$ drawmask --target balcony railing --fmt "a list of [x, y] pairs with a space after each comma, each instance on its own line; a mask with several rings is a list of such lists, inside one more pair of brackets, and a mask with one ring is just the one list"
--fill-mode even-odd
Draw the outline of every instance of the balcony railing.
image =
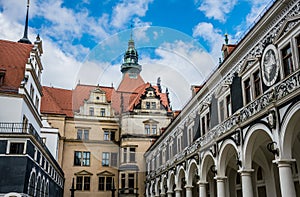
[[51, 159], [55, 164], [62, 174], [64, 174], [57, 162], [47, 147], [44, 143], [42, 139], [39, 134], [32, 125], [33, 124], [17, 123], [12, 123], [0, 122], [0, 134], [27, 134], [33, 136], [36, 140], [43, 148], [46, 153]]

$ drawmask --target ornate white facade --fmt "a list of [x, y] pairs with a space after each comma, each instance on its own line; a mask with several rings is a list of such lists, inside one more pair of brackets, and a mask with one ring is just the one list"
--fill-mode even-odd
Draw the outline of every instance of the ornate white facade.
[[234, 50], [229, 54], [215, 72], [185, 107], [179, 116], [171, 123], [163, 134], [145, 154], [147, 168], [146, 185], [146, 196], [185, 196], [189, 197], [196, 196], [204, 197], [209, 196], [273, 196], [300, 196], [299, 174], [300, 158], [300, 122], [300, 69], [300, 1], [285, 1], [276, 1], [236, 46]]

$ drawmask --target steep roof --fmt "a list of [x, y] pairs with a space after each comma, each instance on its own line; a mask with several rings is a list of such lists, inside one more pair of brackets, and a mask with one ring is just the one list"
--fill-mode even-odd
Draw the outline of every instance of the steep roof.
[[93, 91], [97, 87], [106, 92], [106, 98], [108, 102], [111, 102], [113, 91], [114, 93], [114, 88], [112, 87], [97, 86], [87, 85], [81, 85], [81, 84], [76, 86], [75, 90], [70, 90], [58, 88], [48, 87], [44, 86], [43, 89], [44, 96], [42, 97], [41, 108], [41, 112], [45, 114], [52, 114], [65, 115], [68, 117], [73, 117], [75, 111], [79, 111], [80, 106], [84, 105], [84, 100], [88, 99], [90, 95], [91, 91]]
[[124, 92], [135, 93], [139, 90], [137, 90], [140, 86], [145, 84], [144, 80], [142, 78], [139, 74], [137, 74], [137, 78], [131, 78], [129, 75], [129, 73], [124, 73], [123, 78], [117, 89], [118, 92]]
[[81, 105], [82, 106], [84, 104], [84, 100], [90, 99], [89, 98], [91, 91], [96, 90], [94, 89], [98, 87], [106, 93], [106, 98], [107, 102], [111, 102], [112, 100], [112, 96], [114, 92], [115, 91], [113, 87], [97, 86], [90, 85], [86, 85], [78, 84], [74, 90], [73, 91], [73, 99], [72, 97], [73, 102], [73, 106], [75, 111], [78, 111]]
[[63, 89], [50, 87], [43, 86], [43, 95], [41, 103], [41, 113], [52, 114], [65, 115], [68, 117], [73, 117], [72, 97], [72, 90]]
[[21, 82], [24, 78], [25, 73], [25, 69], [27, 61], [30, 56], [30, 51], [32, 50], [33, 46], [34, 45], [2, 40], [0, 40], [0, 72], [5, 74], [4, 82], [3, 83], [0, 87], [0, 91], [10, 92], [13, 93], [17, 93], [20, 86]]

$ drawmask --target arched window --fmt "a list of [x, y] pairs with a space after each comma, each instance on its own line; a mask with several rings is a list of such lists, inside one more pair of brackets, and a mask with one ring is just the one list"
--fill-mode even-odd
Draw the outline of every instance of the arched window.
[[36, 177], [34, 171], [31, 175], [29, 182], [29, 187], [28, 192], [29, 196], [34, 196], [35, 188]]
[[41, 177], [39, 176], [37, 180], [36, 191], [36, 196], [39, 197], [41, 196]]

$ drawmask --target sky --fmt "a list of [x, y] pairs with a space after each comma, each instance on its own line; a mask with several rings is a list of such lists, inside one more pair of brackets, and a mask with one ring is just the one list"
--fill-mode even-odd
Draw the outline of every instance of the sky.
[[[77, 83], [84, 84], [111, 86], [117, 87], [122, 78], [120, 67], [123, 61], [123, 55], [127, 48], [127, 42], [132, 37], [139, 54], [139, 63], [143, 66], [141, 74], [145, 81], [155, 84], [159, 76], [163, 87], [169, 89], [173, 109], [181, 109], [191, 97], [190, 85], [201, 85], [216, 68], [221, 57], [222, 59], [221, 47], [224, 42], [224, 35], [228, 33], [229, 43], [236, 44], [256, 21], [266, 8], [272, 4], [272, 0], [125, 0], [30, 0], [29, 17], [29, 38], [33, 43], [38, 33], [43, 41], [44, 54], [42, 56], [43, 70], [42, 85], [70, 89], [74, 88]], [[17, 41], [23, 36], [27, 0], [0, 0], [0, 39], [6, 40]]]

